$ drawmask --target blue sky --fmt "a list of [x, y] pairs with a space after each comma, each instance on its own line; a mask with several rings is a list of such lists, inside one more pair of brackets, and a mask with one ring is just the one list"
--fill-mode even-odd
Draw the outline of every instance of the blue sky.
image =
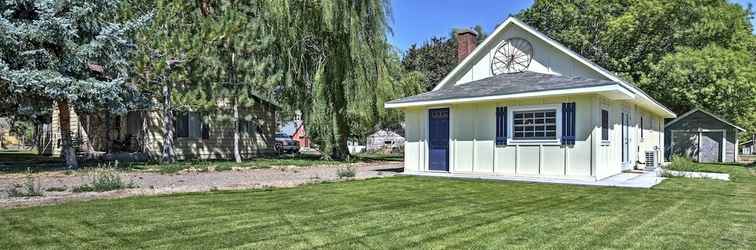
[[[479, 24], [489, 33], [501, 22], [509, 16], [515, 14], [531, 5], [534, 0], [392, 0], [393, 14], [393, 35], [390, 39], [391, 43], [403, 51], [413, 43], [421, 43], [435, 36], [448, 36], [452, 28], [459, 27], [471, 27]], [[756, 0], [730, 0], [745, 6], [751, 2], [756, 8]], [[756, 18], [750, 21], [756, 26]]]

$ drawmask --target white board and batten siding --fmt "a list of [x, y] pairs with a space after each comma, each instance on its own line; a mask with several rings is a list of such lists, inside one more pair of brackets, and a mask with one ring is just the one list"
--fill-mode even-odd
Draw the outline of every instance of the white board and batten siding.
[[[405, 150], [405, 172], [419, 172], [428, 171], [428, 109], [446, 107], [450, 109], [450, 118], [449, 171], [455, 173], [493, 174], [494, 175], [560, 177], [582, 179], [601, 179], [622, 172], [621, 147], [621, 114], [623, 110], [630, 114], [629, 143], [629, 162], [643, 161], [645, 151], [663, 148], [663, 135], [660, 129], [663, 125], [661, 118], [634, 105], [619, 101], [613, 101], [598, 95], [577, 95], [562, 97], [536, 98], [481, 103], [457, 104], [437, 107], [405, 108], [406, 135]], [[496, 107], [505, 106], [511, 108], [545, 105], [560, 105], [566, 102], [576, 102], [576, 138], [575, 145], [532, 144], [528, 143], [501, 145], [495, 145], [496, 122], [495, 117]], [[601, 141], [601, 109], [609, 110], [609, 143]], [[648, 126], [643, 129], [643, 140], [640, 140], [640, 115]], [[651, 126], [651, 120], [659, 124]], [[507, 122], [511, 122], [510, 115]]]
[[[526, 39], [533, 47], [532, 61], [526, 70], [533, 72], [614, 81], [629, 93], [625, 98], [603, 93], [583, 93], [566, 91], [557, 95], [496, 100], [483, 99], [473, 102], [443, 104], [438, 106], [417, 105], [403, 107], [406, 122], [405, 171], [410, 172], [428, 171], [429, 160], [428, 147], [428, 110], [436, 108], [450, 108], [449, 171], [453, 173], [469, 173], [494, 175], [560, 177], [598, 180], [614, 175], [645, 161], [646, 152], [655, 151], [657, 162], [663, 160], [664, 136], [664, 117], [675, 117], [672, 113], [632, 86], [621, 86], [619, 79], [540, 33], [510, 17], [467, 58], [460, 63], [434, 90], [441, 89], [453, 85], [459, 85], [493, 76], [491, 63], [494, 52], [501, 43], [511, 38]], [[524, 107], [539, 106], [558, 107], [556, 112], [561, 113], [561, 104], [570, 102], [576, 103], [575, 145], [564, 145], [545, 143], [528, 143], [496, 145], [496, 107], [506, 106], [510, 113], [506, 123], [512, 123], [511, 110]], [[627, 136], [627, 158], [623, 162], [622, 139], [622, 114], [628, 115]], [[602, 140], [602, 110], [609, 111], [608, 140]], [[557, 138], [561, 138], [561, 133], [557, 130]]]

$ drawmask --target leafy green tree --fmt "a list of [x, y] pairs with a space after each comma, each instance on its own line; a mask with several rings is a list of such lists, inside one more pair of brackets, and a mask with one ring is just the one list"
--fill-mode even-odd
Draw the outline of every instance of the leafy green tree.
[[[417, 71], [422, 73], [426, 77], [425, 86], [425, 90], [430, 91], [447, 75], [451, 72], [458, 63], [457, 52], [457, 43], [455, 37], [458, 29], [452, 29], [449, 38], [443, 37], [433, 37], [426, 41], [420, 45], [414, 44], [410, 45], [401, 61], [404, 70], [409, 71]], [[473, 29], [478, 33], [477, 40], [478, 44], [485, 40], [486, 35], [483, 29], [480, 25], [476, 25]]]
[[58, 1], [51, 0], [43, 1], [16, 0], [0, 2], [0, 88], [0, 92], [9, 94], [3, 101], [3, 110], [8, 110], [43, 106], [52, 107], [53, 102], [57, 103], [59, 111], [63, 151], [66, 164], [69, 168], [77, 168], [78, 164], [72, 143], [69, 119], [72, 107], [83, 112], [105, 109], [112, 112], [125, 112], [133, 89], [125, 84], [128, 77], [129, 65], [127, 59], [134, 47], [130, 35], [149, 20], [149, 15], [121, 22], [113, 20], [118, 11], [119, 1], [113, 0], [90, 1], [82, 0]]
[[562, 1], [544, 0], [535, 2], [535, 4], [517, 15], [525, 22], [589, 59], [612, 71], [636, 81], [664, 56], [680, 47], [703, 48], [713, 43], [727, 49], [754, 49], [754, 42], [749, 17], [749, 11], [738, 5], [729, 3], [725, 0], [699, 1], [675, 0], [671, 1], [655, 0], [630, 1], [618, 0], [588, 0]]
[[566, 1], [542, 0], [517, 15], [525, 22], [598, 64], [633, 82], [676, 112], [682, 113], [696, 106], [700, 106], [738, 121], [740, 125], [753, 128], [756, 121], [752, 111], [748, 111], [754, 104], [754, 95], [748, 95], [755, 84], [750, 72], [753, 67], [753, 57], [756, 53], [756, 40], [749, 20], [753, 15], [750, 10], [724, 0], [674, 0], [670, 1], [654, 0], [627, 1], [623, 0], [584, 0]]
[[413, 44], [409, 47], [402, 61], [403, 68], [408, 71], [415, 71], [422, 72], [427, 80], [424, 84], [424, 89], [428, 91], [432, 90], [443, 78], [451, 72], [458, 62], [457, 58], [456, 43], [454, 39], [441, 38], [437, 37], [433, 37], [420, 46]]
[[643, 76], [640, 83], [647, 90], [658, 95], [659, 100], [663, 100], [671, 105], [670, 108], [677, 110], [685, 110], [691, 107], [704, 107], [711, 110], [715, 110], [721, 115], [743, 126], [750, 131], [756, 131], [756, 67], [752, 64], [756, 59], [754, 55], [742, 50], [732, 50], [713, 45], [700, 49], [681, 48], [678, 52], [666, 55], [659, 63], [653, 65], [649, 74]]

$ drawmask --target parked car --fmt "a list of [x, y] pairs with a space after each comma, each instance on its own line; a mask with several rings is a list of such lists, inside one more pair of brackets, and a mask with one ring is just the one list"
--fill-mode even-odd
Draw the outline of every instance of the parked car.
[[275, 141], [274, 148], [276, 152], [281, 153], [298, 153], [300, 149], [300, 147], [299, 142], [296, 141], [292, 139], [292, 137], [286, 134], [282, 133], [277, 133], [275, 136]]

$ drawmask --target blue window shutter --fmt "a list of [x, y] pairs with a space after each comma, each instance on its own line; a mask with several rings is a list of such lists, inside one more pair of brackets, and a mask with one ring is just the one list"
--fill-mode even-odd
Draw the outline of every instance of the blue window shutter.
[[574, 145], [576, 138], [575, 134], [576, 120], [576, 105], [573, 101], [572, 103], [563, 103], [562, 108], [562, 145]]
[[506, 145], [507, 129], [507, 107], [497, 107], [496, 110], [496, 145]]

